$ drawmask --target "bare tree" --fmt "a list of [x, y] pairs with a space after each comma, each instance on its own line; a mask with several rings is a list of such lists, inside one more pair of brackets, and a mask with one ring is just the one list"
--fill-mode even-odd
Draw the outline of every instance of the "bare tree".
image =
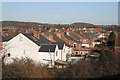
[[10, 52], [9, 54], [8, 52], [10, 48], [11, 47], [9, 47], [7, 42], [4, 42], [2, 45], [1, 57], [2, 59], [2, 67], [4, 67], [5, 63], [5, 58], [10, 56]]

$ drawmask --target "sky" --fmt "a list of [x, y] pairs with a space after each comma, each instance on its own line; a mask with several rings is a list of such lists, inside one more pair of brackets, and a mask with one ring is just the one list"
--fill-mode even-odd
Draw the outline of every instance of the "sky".
[[35, 22], [43, 23], [56, 24], [70, 24], [76, 22], [81, 22], [90, 23], [98, 25], [111, 25], [118, 24], [118, 3], [116, 2], [3, 2], [2, 5], [2, 20], [15, 21]]

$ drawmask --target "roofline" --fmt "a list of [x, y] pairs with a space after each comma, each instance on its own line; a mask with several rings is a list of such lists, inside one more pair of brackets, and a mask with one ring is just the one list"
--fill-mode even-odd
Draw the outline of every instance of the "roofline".
[[[26, 36], [22, 33], [19, 33], [23, 35], [31, 41], [38, 46], [41, 46], [31, 40]], [[19, 35], [19, 34], [18, 33], [18, 35]]]
[[39, 44], [42, 45], [58, 45], [56, 44]]

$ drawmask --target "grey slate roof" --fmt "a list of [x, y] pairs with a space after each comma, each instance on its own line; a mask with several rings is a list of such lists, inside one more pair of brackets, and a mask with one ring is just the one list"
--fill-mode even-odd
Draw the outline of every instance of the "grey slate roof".
[[36, 38], [33, 33], [24, 33], [23, 35], [25, 36], [35, 43], [39, 46], [40, 46], [40, 44], [39, 39]]
[[80, 34], [80, 31], [73, 31], [83, 37], [88, 38], [86, 39], [90, 39], [91, 38], [84, 36], [86, 35]]
[[39, 44], [48, 44], [53, 43], [40, 34], [39, 37], [39, 39], [35, 37], [33, 33], [24, 33], [26, 34], [22, 34], [24, 35], [35, 43], [39, 46], [41, 45]]
[[70, 45], [66, 43], [55, 34], [53, 34], [53, 39], [57, 42], [65, 43], [65, 45], [70, 47]]
[[96, 32], [97, 33], [92, 33], [91, 31], [91, 34], [97, 37], [98, 36], [100, 35]]
[[39, 37], [39, 43], [42, 44], [48, 44], [53, 43], [40, 34]]
[[78, 40], [82, 39], [81, 38], [71, 32], [70, 31], [70, 35], [77, 39]]
[[0, 41], [5, 42], [3, 41], [8, 41], [12, 38], [8, 36], [9, 37], [5, 37], [1, 35], [1, 32], [0, 34]]
[[78, 43], [82, 43], [80, 42], [76, 40], [75, 40], [69, 36], [64, 33], [64, 37], [65, 37], [69, 40], [71, 40]]
[[53, 44], [58, 44], [58, 48], [61, 50], [62, 50], [65, 43], [59, 42], [53, 42]]
[[9, 31], [9, 29], [2, 29], [2, 31]]
[[56, 45], [41, 45], [41, 49], [40, 47], [39, 52], [55, 52]]

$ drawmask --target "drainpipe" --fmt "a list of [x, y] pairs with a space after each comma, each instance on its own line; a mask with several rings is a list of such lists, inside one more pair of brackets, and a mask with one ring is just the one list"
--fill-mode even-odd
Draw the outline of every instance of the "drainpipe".
[[50, 60], [51, 62], [50, 63], [52, 67], [52, 60], [50, 50], [49, 48]]

